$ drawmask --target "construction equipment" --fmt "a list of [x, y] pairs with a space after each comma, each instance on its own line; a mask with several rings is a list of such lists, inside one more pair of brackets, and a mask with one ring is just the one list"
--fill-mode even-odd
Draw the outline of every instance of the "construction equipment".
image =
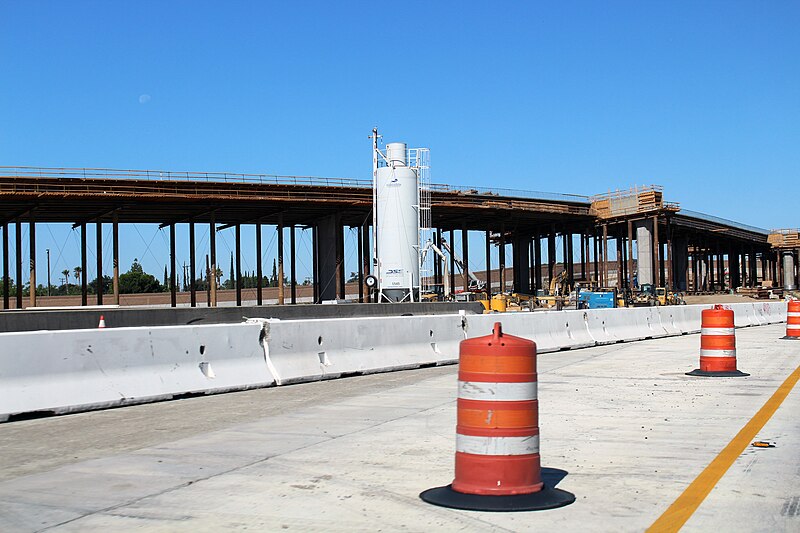
[[657, 287], [655, 290], [655, 298], [656, 302], [655, 305], [685, 305], [685, 301], [679, 293], [666, 291], [668, 290], [663, 287]]
[[655, 289], [656, 305], [668, 305], [667, 298], [667, 293], [666, 288], [660, 287]]
[[548, 295], [537, 296], [537, 302], [539, 307], [545, 307], [550, 308], [555, 307], [559, 310], [565, 303], [569, 303], [570, 288], [567, 279], [567, 271], [563, 270], [550, 280]]
[[452, 258], [454, 263], [460, 271], [461, 275], [462, 275], [466, 272], [470, 279], [468, 286], [468, 291], [473, 292], [479, 292], [485, 289], [486, 285], [484, 281], [478, 279], [472, 271], [468, 269], [461, 259], [456, 255], [446, 240], [442, 239], [442, 247]]
[[614, 289], [598, 289], [596, 290], [581, 290], [578, 296], [578, 309], [591, 309], [612, 308], [617, 307], [617, 291]]
[[638, 293], [633, 297], [633, 307], [644, 307], [657, 305], [656, 291], [652, 284], [647, 283], [641, 285]]

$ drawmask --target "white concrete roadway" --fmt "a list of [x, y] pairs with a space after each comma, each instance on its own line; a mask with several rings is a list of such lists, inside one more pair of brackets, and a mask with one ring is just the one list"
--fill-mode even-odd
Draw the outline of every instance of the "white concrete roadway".
[[[420, 491], [451, 482], [453, 474], [456, 366], [433, 368], [213, 396], [0, 425], [0, 531], [216, 531], [233, 530], [288, 531], [642, 531], [652, 524], [751, 418], [800, 363], [800, 342], [780, 341], [785, 325], [738, 329], [739, 368], [753, 375], [746, 378], [693, 378], [683, 375], [698, 364], [699, 335], [693, 335], [540, 355], [539, 388], [543, 466], [569, 472], [557, 485], [577, 495], [575, 504], [551, 511], [498, 514], [450, 510], [425, 504], [417, 498]], [[800, 385], [796, 386], [756, 438], [776, 443], [774, 448], [747, 448], [686, 524], [684, 531], [800, 531]]]

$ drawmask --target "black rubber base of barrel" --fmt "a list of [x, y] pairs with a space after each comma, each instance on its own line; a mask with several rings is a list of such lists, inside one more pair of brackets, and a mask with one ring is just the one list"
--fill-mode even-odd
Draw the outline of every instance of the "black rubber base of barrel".
[[495, 496], [468, 494], [455, 491], [449, 484], [448, 486], [429, 489], [419, 495], [422, 500], [431, 504], [443, 507], [465, 510], [499, 512], [530, 511], [552, 509], [568, 505], [575, 501], [575, 495], [560, 489], [544, 487], [541, 491], [529, 494], [501, 496]]
[[798, 336], [785, 336], [780, 339], [782, 340], [800, 340], [800, 337]]
[[699, 369], [696, 369], [692, 371], [684, 374], [691, 376], [708, 377], [743, 377], [751, 375], [738, 370], [732, 371], [723, 371], [719, 372], [707, 371], [703, 371]]

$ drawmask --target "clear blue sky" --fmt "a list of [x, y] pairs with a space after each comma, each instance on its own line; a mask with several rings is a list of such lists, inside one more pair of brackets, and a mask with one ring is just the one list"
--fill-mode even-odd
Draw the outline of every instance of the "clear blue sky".
[[[376, 125], [387, 139], [431, 148], [434, 182], [590, 194], [640, 184], [663, 184], [667, 197], [685, 207], [767, 228], [799, 226], [800, 186], [800, 2], [400, 2], [393, 10], [389, 2], [11, 1], [0, 2], [0, 165], [58, 166], [249, 172], [369, 178], [371, 161], [368, 133]], [[144, 227], [123, 254], [144, 256], [146, 270], [163, 269], [164, 239], [157, 236], [146, 254], [146, 244], [157, 232]], [[38, 231], [39, 247], [61, 248], [65, 263], [77, 263], [73, 236], [58, 228]], [[132, 258], [122, 257], [123, 270]]]

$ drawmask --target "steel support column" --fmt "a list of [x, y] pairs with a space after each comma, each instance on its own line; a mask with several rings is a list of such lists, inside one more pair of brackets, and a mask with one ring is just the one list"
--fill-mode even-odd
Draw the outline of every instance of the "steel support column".
[[257, 305], [259, 306], [263, 305], [263, 275], [262, 252], [262, 226], [260, 222], [256, 222], [255, 227], [255, 238], [256, 260], [256, 295]]
[[177, 294], [176, 271], [176, 247], [175, 224], [171, 223], [169, 226], [169, 259], [170, 263], [169, 272], [170, 295], [171, 307], [177, 307]]
[[81, 305], [84, 306], [88, 305], [87, 280], [87, 244], [86, 223], [80, 223], [81, 239]]
[[602, 276], [603, 282], [603, 286], [609, 286], [608, 256], [608, 225], [604, 223], [602, 228], [603, 234], [602, 250], [603, 260]]
[[491, 285], [492, 281], [491, 277], [491, 234], [488, 229], [485, 233], [485, 251], [486, 273], [486, 279], [487, 295], [490, 299], [492, 295], [492, 289]]
[[283, 218], [281, 215], [277, 229], [277, 261], [278, 305], [285, 305], [284, 266], [284, 233]]
[[463, 270], [462, 274], [463, 280], [463, 289], [465, 292], [469, 290], [469, 248], [468, 239], [469, 233], [466, 228], [466, 224], [462, 224], [461, 234], [462, 246], [462, 258]]
[[113, 275], [112, 282], [113, 298], [113, 302], [116, 306], [120, 304], [119, 270], [119, 228], [118, 215], [115, 210], [112, 216], [112, 253]]
[[217, 306], [217, 272], [216, 247], [216, 228], [215, 215], [212, 211], [209, 229], [210, 264], [211, 275], [210, 284], [210, 304], [213, 308]]
[[235, 226], [235, 278], [236, 300], [236, 306], [242, 306], [242, 286], [241, 263], [241, 225], [237, 223]]
[[10, 297], [9, 260], [9, 243], [8, 232], [9, 224], [4, 222], [2, 225], [2, 249], [3, 257], [2, 261], [3, 279], [3, 301], [4, 309], [10, 309]]
[[503, 223], [501, 226], [499, 240], [499, 278], [500, 288], [499, 293], [504, 295], [505, 291], [506, 280], [505, 265], [505, 227]]
[[659, 220], [657, 215], [653, 217], [653, 268], [654, 286], [660, 287], [662, 282], [660, 272], [661, 272], [660, 263], [660, 251], [659, 228]]
[[632, 287], [633, 271], [633, 224], [631, 220], [627, 220], [627, 254], [625, 268], [625, 273], [626, 281], [625, 286]]
[[15, 239], [16, 251], [15, 255], [16, 285], [16, 308], [21, 310], [23, 306], [22, 297], [23, 299], [22, 290], [22, 223], [18, 218], [15, 223]]
[[195, 240], [195, 225], [194, 221], [189, 221], [189, 248], [190, 270], [189, 291], [190, 289], [190, 307], [197, 307], [196, 288], [195, 280], [196, 276], [196, 263]]
[[290, 271], [290, 281], [291, 303], [296, 305], [297, 301], [297, 288], [296, 265], [296, 227], [292, 224], [290, 227], [290, 256], [291, 260]]
[[363, 226], [356, 226], [357, 236], [357, 250], [358, 272], [358, 300], [360, 303], [364, 303], [364, 279], [365, 275], [363, 262], [364, 258], [363, 241]]
[[455, 253], [454, 230], [450, 228], [449, 233], [449, 243], [450, 247], [449, 260], [449, 283], [450, 289], [454, 294], [455, 290]]
[[616, 238], [616, 242], [617, 276], [616, 287], [621, 290], [624, 286], [624, 250], [625, 246], [624, 241], [624, 237], [620, 229], [619, 234]]
[[567, 277], [568, 281], [570, 287], [574, 287], [575, 276], [574, 275], [574, 265], [573, 242], [573, 236], [572, 232], [568, 232], [565, 234], [566, 238], [566, 244], [564, 252], [565, 254], [565, 266], [568, 271]]
[[313, 224], [311, 228], [312, 230], [312, 275], [313, 297], [313, 303], [317, 304], [320, 303], [319, 268], [318, 232], [318, 228], [317, 224]]
[[534, 241], [534, 286], [534, 293], [535, 295], [537, 290], [543, 289], [542, 274], [542, 258], [541, 239], [541, 235], [537, 229]]
[[96, 268], [97, 272], [96, 283], [96, 301], [98, 305], [103, 305], [103, 246], [102, 223], [99, 219], [96, 224]]
[[32, 213], [29, 217], [29, 284], [30, 288], [29, 293], [29, 307], [36, 307], [36, 249], [35, 226], [35, 220]]

